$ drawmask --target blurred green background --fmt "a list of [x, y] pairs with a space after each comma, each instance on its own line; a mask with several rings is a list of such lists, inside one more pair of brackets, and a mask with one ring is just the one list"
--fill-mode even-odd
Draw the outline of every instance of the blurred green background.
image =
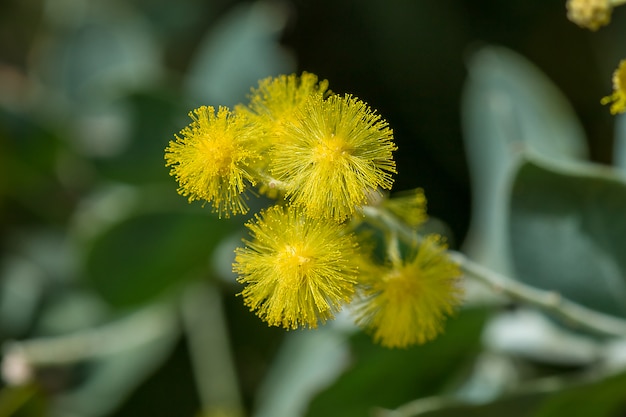
[[[527, 58], [560, 90], [578, 119], [591, 161], [608, 164], [614, 160], [614, 119], [598, 100], [611, 92], [611, 73], [625, 52], [626, 9], [615, 9], [612, 25], [592, 34], [566, 20], [564, 0], [437, 0], [339, 0], [178, 1], [150, 0], [6, 0], [0, 3], [0, 342], [6, 347], [0, 398], [0, 416], [102, 416], [368, 416], [376, 407], [394, 408], [417, 398], [474, 389], [484, 405], [435, 412], [431, 415], [522, 416], [577, 415], [626, 416], [624, 375], [570, 387], [553, 397], [539, 389], [500, 399], [504, 378], [492, 384], [463, 384], [485, 354], [480, 331], [495, 309], [469, 308], [450, 321], [445, 336], [425, 346], [396, 351], [381, 349], [339, 317], [337, 322], [314, 332], [290, 332], [268, 327], [244, 308], [230, 269], [232, 250], [243, 235], [240, 218], [218, 221], [208, 207], [185, 202], [164, 165], [163, 150], [176, 133], [188, 123], [187, 112], [200, 105], [232, 105], [245, 101], [249, 89], [266, 76], [307, 70], [329, 80], [332, 91], [354, 94], [378, 110], [394, 130], [398, 147], [395, 191], [424, 187], [430, 215], [446, 223], [453, 248], [461, 247], [470, 228], [472, 193], [463, 128], [463, 97], [475, 53], [488, 45], [503, 46]], [[529, 361], [523, 369], [534, 376], [558, 375], [579, 369], [581, 362]], [[481, 147], [474, 147], [474, 161], [480, 161]], [[580, 405], [593, 402], [602, 405], [591, 410]], [[30, 357], [33, 366], [19, 361]]]

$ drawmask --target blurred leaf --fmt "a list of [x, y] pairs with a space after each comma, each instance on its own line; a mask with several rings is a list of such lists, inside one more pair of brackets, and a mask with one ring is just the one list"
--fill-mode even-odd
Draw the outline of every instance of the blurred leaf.
[[399, 417], [455, 417], [459, 416], [468, 417], [554, 417], [558, 416], [579, 417], [620, 417], [626, 408], [626, 400], [623, 393], [626, 382], [626, 373], [621, 373], [607, 378], [581, 383], [572, 378], [566, 380], [532, 383], [516, 392], [485, 404], [464, 404], [451, 399], [438, 399], [429, 403], [417, 401], [396, 414]]
[[116, 410], [110, 417], [148, 416], [155, 417], [185, 416], [189, 417], [198, 416], [198, 411], [201, 407], [193, 375], [193, 371], [184, 337], [176, 345], [175, 349], [159, 367], [142, 381], [141, 385], [132, 391], [132, 395], [127, 398], [123, 405]]
[[615, 134], [613, 154], [613, 165], [624, 173], [626, 174], [626, 116], [622, 115], [616, 115], [615, 118]]
[[596, 364], [604, 348], [597, 339], [564, 328], [556, 323], [552, 319], [536, 309], [521, 306], [509, 311], [501, 311], [491, 319], [483, 331], [482, 340], [489, 350], [504, 352], [514, 358], [527, 360], [538, 366], [571, 367], [582, 367]]
[[[0, 107], [0, 138], [3, 149], [2, 155], [11, 157], [8, 162], [12, 168], [20, 169], [20, 175], [13, 175], [15, 181], [27, 181], [38, 172], [42, 175], [47, 176], [54, 170], [55, 158], [56, 153], [62, 144], [58, 137], [52, 132], [26, 115], [13, 112]], [[32, 170], [30, 176], [26, 170]], [[8, 169], [3, 163], [3, 169]], [[4, 181], [9, 178], [2, 177]]]
[[216, 106], [221, 105], [232, 106], [244, 100], [251, 87], [256, 86], [259, 80], [268, 76], [293, 71], [294, 61], [279, 44], [280, 34], [286, 22], [287, 11], [281, 2], [258, 1], [251, 4], [239, 4], [214, 27], [200, 46], [187, 78], [186, 89], [188, 94], [195, 106], [206, 104]]
[[556, 88], [537, 68], [520, 56], [505, 48], [487, 47], [474, 54], [468, 64], [469, 77], [466, 83], [462, 103], [465, 142], [472, 183], [473, 202], [471, 226], [464, 250], [475, 260], [504, 274], [511, 274], [507, 229], [507, 204], [510, 183], [520, 151], [531, 150], [551, 159], [585, 159], [587, 154], [583, 130], [571, 107]]
[[443, 388], [452, 384], [456, 377], [465, 370], [465, 366], [480, 349], [480, 332], [486, 318], [486, 310], [466, 310], [447, 322], [445, 333], [431, 343], [403, 350], [386, 349], [373, 343], [369, 337], [359, 333], [353, 340], [354, 364], [335, 383], [320, 393], [310, 406], [307, 416], [327, 416], [360, 417], [370, 415], [372, 409], [379, 407], [392, 408], [416, 398], [433, 395], [440, 392]]
[[63, 289], [57, 287], [55, 292], [52, 296], [48, 296], [44, 305], [41, 309], [40, 315], [36, 328], [36, 333], [38, 336], [49, 335], [58, 335], [76, 332], [90, 328], [101, 324], [106, 321], [109, 312], [106, 305], [92, 293], [79, 289]]
[[510, 234], [512, 251], [517, 277], [528, 284], [560, 293], [573, 300], [594, 309], [626, 318], [626, 258], [624, 254], [626, 243], [626, 181], [608, 168], [589, 165], [571, 165], [541, 162], [537, 159], [529, 159], [521, 165], [513, 187], [511, 202]]
[[179, 213], [153, 213], [127, 219], [117, 224], [95, 239], [86, 256], [86, 266], [87, 280], [106, 301], [117, 306], [125, 306], [145, 303], [181, 285], [193, 276], [204, 273], [208, 267], [211, 254], [221, 239], [233, 229], [233, 223], [210, 215], [190, 213], [186, 214]]
[[[124, 341], [136, 336], [137, 340], [129, 341], [127, 348], [112, 354], [100, 356], [87, 364], [81, 383], [74, 388], [57, 395], [51, 405], [53, 410], [52, 415], [75, 415], [83, 417], [96, 417], [108, 415], [120, 405], [167, 357], [172, 351], [178, 338], [175, 309], [170, 306], [155, 304], [138, 314], [143, 314], [142, 318], [133, 322], [131, 326], [126, 323], [120, 326], [118, 337]], [[145, 333], [145, 339], [137, 343], [142, 337], [140, 333]], [[132, 337], [128, 337], [125, 332], [133, 332]], [[142, 326], [133, 330], [132, 326]], [[104, 339], [103, 344], [108, 343]]]
[[272, 399], [259, 397], [259, 390], [267, 381], [268, 374], [272, 372], [278, 352], [283, 348], [282, 342], [292, 334], [281, 328], [269, 326], [245, 306], [240, 296], [235, 296], [244, 288], [239, 284], [235, 286], [222, 286], [223, 294], [223, 306], [227, 318], [228, 330], [237, 371], [243, 401], [245, 405]]
[[623, 416], [626, 411], [626, 398], [624, 395], [624, 388], [626, 385], [626, 373], [621, 373], [602, 380], [580, 386], [575, 386], [565, 390], [557, 394], [549, 395], [542, 403], [533, 417], [541, 417], [564, 416], [574, 417], [578, 416], [583, 417], [591, 416], [598, 417], [610, 417]]
[[43, 417], [48, 415], [46, 409], [47, 404], [40, 390], [35, 385], [23, 385], [25, 386], [7, 387], [0, 389], [0, 417]]
[[49, 17], [57, 21], [50, 27], [56, 30], [41, 40], [41, 45], [35, 49], [34, 66], [46, 86], [61, 93], [72, 105], [74, 110], [81, 112], [85, 104], [106, 100], [117, 95], [121, 90], [143, 86], [157, 79], [161, 73], [160, 58], [161, 52], [146, 22], [131, 8], [121, 2], [92, 1], [83, 3], [80, 12], [67, 9], [73, 6], [72, 2], [52, 2], [48, 9]]
[[42, 300], [45, 286], [49, 281], [49, 277], [44, 269], [31, 260], [19, 257], [5, 256], [2, 260], [2, 266], [0, 274], [0, 339], [12, 337], [19, 337], [27, 332], [36, 317], [39, 304]]
[[168, 175], [169, 169], [165, 167], [164, 151], [169, 142], [190, 120], [184, 120], [188, 110], [182, 107], [179, 100], [168, 92], [153, 90], [135, 92], [119, 102], [119, 106], [125, 110], [128, 121], [127, 143], [117, 152], [106, 157], [96, 159], [96, 166], [101, 173], [108, 178], [130, 184], [142, 184], [170, 180]]
[[349, 356], [346, 332], [334, 328], [334, 322], [316, 330], [304, 330], [287, 334], [267, 376], [257, 394], [254, 417], [291, 417], [302, 416], [312, 398], [338, 376], [347, 367]]
[[531, 392], [506, 397], [484, 404], [461, 404], [453, 399], [439, 398], [435, 400], [429, 398], [424, 400], [431, 400], [431, 403], [416, 402], [408, 406], [411, 410], [405, 413], [401, 412], [397, 414], [402, 417], [456, 417], [460, 416], [467, 417], [499, 417], [503, 416], [512, 417], [530, 417], [537, 406], [542, 400], [546, 398], [547, 394], [543, 393]]
[[231, 346], [223, 304], [222, 295], [216, 286], [202, 282], [195, 285], [190, 285], [182, 297], [181, 310], [182, 323], [188, 344], [190, 360], [193, 366], [193, 373], [197, 391], [201, 400], [203, 410], [225, 410], [230, 410], [233, 416], [243, 414], [243, 408]]
[[70, 195], [63, 190], [56, 173], [59, 154], [64, 150], [64, 144], [55, 133], [29, 116], [8, 111], [0, 107], [0, 210], [2, 210], [2, 221], [14, 225], [29, 219], [27, 215], [33, 215], [37, 218], [46, 221], [63, 221], [72, 207]]

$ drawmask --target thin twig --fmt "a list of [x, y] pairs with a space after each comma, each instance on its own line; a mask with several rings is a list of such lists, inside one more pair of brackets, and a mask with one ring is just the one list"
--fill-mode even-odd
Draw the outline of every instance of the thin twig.
[[213, 284], [201, 282], [189, 287], [182, 298], [181, 310], [182, 322], [185, 330], [197, 388], [204, 412], [208, 415], [244, 416], [242, 401], [236, 369], [229, 338], [226, 318], [221, 295], [218, 288]]
[[87, 329], [66, 335], [7, 342], [4, 347], [4, 359], [16, 354], [31, 366], [60, 365], [110, 355], [146, 344], [163, 337], [174, 337], [178, 332], [178, 325], [174, 308], [168, 303], [152, 305], [123, 318], [96, 328]]
[[[475, 408], [488, 403], [482, 401], [478, 402], [451, 395], [442, 395], [419, 398], [406, 403], [395, 409], [376, 409], [373, 413], [374, 417], [417, 417], [433, 411], [457, 408], [457, 414], [461, 414]], [[573, 376], [569, 375], [545, 377], [529, 381], [520, 385], [513, 390], [502, 394], [494, 399], [494, 401], [510, 399], [518, 397], [521, 401], [526, 396], [548, 394], [570, 388], [583, 386], [586, 384], [595, 382], [609, 375], [609, 373], [590, 371]]]
[[568, 324], [574, 326], [606, 335], [622, 337], [626, 336], [626, 320], [605, 314], [583, 306], [565, 298], [556, 292], [540, 289], [530, 286], [497, 273], [473, 261], [463, 254], [455, 251], [448, 251], [451, 258], [458, 263], [464, 272], [469, 276], [487, 285], [495, 291], [503, 294], [512, 299], [528, 303], [550, 312], [565, 320]]

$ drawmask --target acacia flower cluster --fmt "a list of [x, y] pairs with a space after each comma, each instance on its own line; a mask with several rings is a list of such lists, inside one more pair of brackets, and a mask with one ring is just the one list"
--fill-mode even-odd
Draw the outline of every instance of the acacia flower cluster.
[[247, 201], [251, 195], [264, 194], [276, 201], [274, 205], [256, 214], [246, 223], [250, 236], [235, 252], [233, 270], [244, 287], [240, 294], [246, 306], [270, 325], [293, 329], [304, 327], [314, 328], [332, 318], [346, 305], [353, 303], [356, 322], [373, 334], [375, 340], [388, 347], [403, 347], [433, 339], [442, 329], [442, 322], [460, 302], [459, 267], [446, 255], [444, 242], [433, 236], [412, 242], [402, 256], [397, 249], [398, 241], [383, 222], [370, 223], [388, 237], [384, 243], [388, 256], [378, 260], [363, 248], [371, 249], [377, 242], [362, 226], [369, 221], [364, 206], [393, 218], [413, 233], [426, 218], [426, 200], [422, 191], [418, 190], [390, 199], [384, 191], [391, 189], [395, 172], [393, 133], [384, 119], [361, 100], [349, 94], [341, 95], [330, 92], [327, 81], [319, 81], [315, 75], [305, 72], [300, 75], [283, 75], [262, 80], [251, 90], [249, 103], [236, 105], [234, 110], [203, 106], [190, 113], [191, 123], [180, 132], [165, 150], [166, 163], [179, 185], [178, 192], [192, 201], [199, 200], [209, 203], [220, 218], [249, 212]]

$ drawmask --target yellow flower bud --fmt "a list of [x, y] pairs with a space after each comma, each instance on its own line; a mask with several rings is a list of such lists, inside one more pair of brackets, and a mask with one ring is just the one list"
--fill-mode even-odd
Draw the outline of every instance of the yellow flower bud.
[[566, 4], [568, 19], [581, 27], [595, 31], [601, 27], [609, 24], [610, 22], [613, 7], [610, 0], [568, 0]]
[[612, 80], [614, 93], [601, 99], [601, 104], [611, 104], [610, 111], [612, 115], [625, 112], [626, 110], [626, 60], [622, 60], [616, 70], [614, 71]]

